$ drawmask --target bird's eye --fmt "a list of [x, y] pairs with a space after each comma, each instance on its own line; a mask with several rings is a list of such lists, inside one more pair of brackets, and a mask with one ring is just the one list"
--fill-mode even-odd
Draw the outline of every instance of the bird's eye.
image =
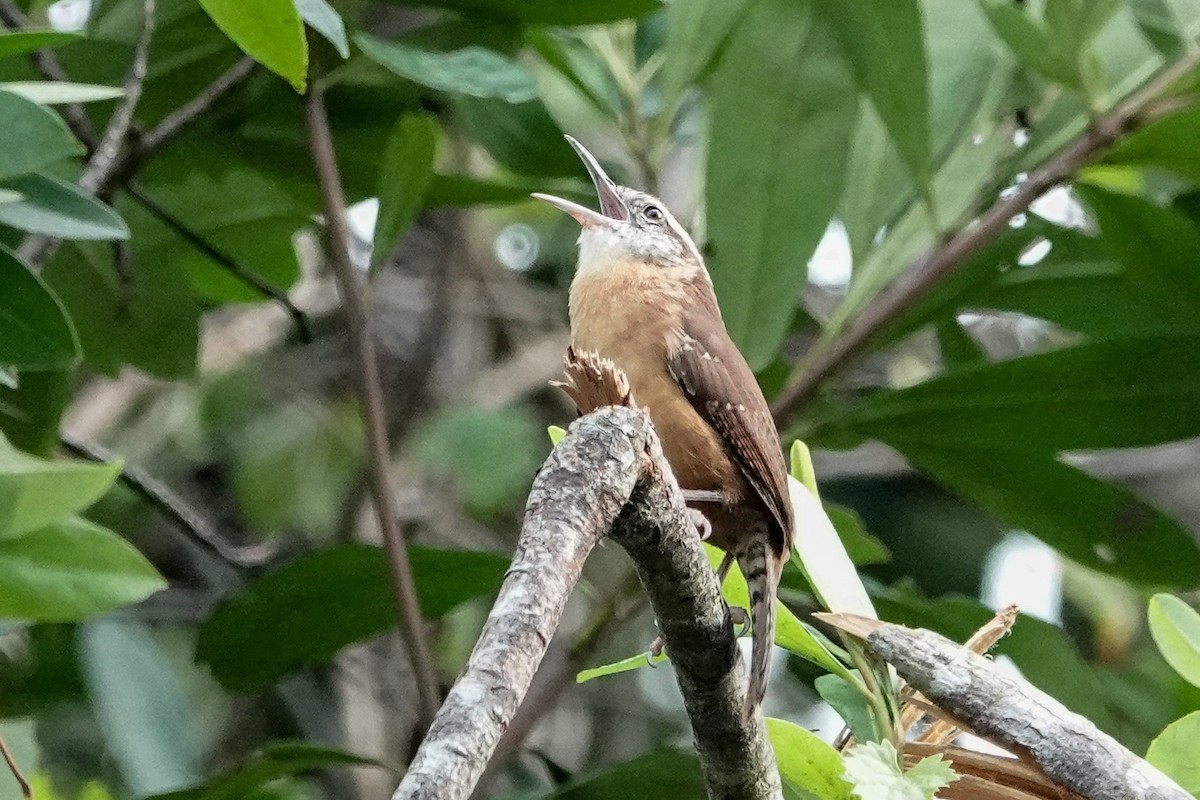
[[654, 205], [648, 205], [643, 211], [643, 217], [648, 221], [654, 223], [662, 222], [664, 218], [664, 212], [658, 207]]

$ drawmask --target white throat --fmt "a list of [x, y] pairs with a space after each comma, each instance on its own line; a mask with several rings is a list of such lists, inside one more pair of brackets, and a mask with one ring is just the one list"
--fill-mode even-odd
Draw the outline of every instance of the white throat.
[[603, 226], [592, 226], [582, 229], [578, 239], [579, 251], [577, 270], [577, 276], [587, 276], [603, 269], [614, 262], [628, 259], [629, 249], [625, 232], [620, 229]]

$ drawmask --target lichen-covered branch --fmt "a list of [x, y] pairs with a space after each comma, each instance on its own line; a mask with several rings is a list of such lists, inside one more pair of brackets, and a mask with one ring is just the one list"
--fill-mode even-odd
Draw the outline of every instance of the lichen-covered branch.
[[476, 646], [392, 800], [455, 800], [468, 797], [529, 686], [589, 553], [602, 537], [609, 534], [629, 552], [648, 591], [690, 714], [710, 798], [780, 798], [779, 778], [761, 719], [744, 728], [740, 720], [745, 678], [733, 631], [714, 577], [645, 413], [633, 409], [607, 406], [576, 421], [540, 471], [531, 490], [515, 557]]
[[820, 615], [822, 619], [865, 639], [868, 648], [893, 665], [899, 674], [933, 703], [974, 732], [1037, 764], [1051, 780], [1091, 800], [1188, 800], [1192, 796], [1152, 766], [1099, 730], [1094, 724], [1026, 682], [1003, 673], [990, 660], [935, 633], [844, 614]]
[[650, 601], [675, 671], [695, 736], [709, 797], [729, 800], [781, 796], [780, 779], [760, 714], [743, 723], [741, 711], [746, 691], [746, 676], [730, 619], [716, 577], [698, 541], [696, 529], [686, 516], [678, 487], [663, 458], [657, 438], [651, 438], [647, 475], [637, 486], [631, 499], [611, 535], [631, 556]]

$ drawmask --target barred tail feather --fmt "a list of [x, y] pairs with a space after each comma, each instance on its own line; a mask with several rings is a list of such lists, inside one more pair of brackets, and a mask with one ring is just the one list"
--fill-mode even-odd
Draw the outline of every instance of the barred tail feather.
[[768, 544], [765, 536], [753, 536], [738, 553], [737, 560], [748, 586], [751, 607], [749, 611], [752, 622], [752, 652], [749, 684], [743, 714], [744, 719], [749, 720], [756, 712], [764, 699], [774, 641], [775, 625], [775, 602], [779, 567], [778, 560], [768, 551]]

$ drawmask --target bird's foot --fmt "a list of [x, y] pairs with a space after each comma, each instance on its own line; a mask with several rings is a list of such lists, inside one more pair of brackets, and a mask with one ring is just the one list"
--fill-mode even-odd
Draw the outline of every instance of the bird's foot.
[[738, 637], [744, 636], [751, 631], [751, 619], [749, 614], [746, 609], [738, 606], [729, 606], [728, 613], [731, 623], [735, 626], [740, 628], [737, 634]]
[[699, 534], [701, 541], [707, 541], [712, 534], [712, 527], [711, 523], [705, 515], [697, 509], [687, 508], [687, 515]]
[[647, 650], [646, 655], [647, 664], [653, 668], [657, 667], [656, 660], [665, 652], [665, 641], [661, 635], [652, 642]]

